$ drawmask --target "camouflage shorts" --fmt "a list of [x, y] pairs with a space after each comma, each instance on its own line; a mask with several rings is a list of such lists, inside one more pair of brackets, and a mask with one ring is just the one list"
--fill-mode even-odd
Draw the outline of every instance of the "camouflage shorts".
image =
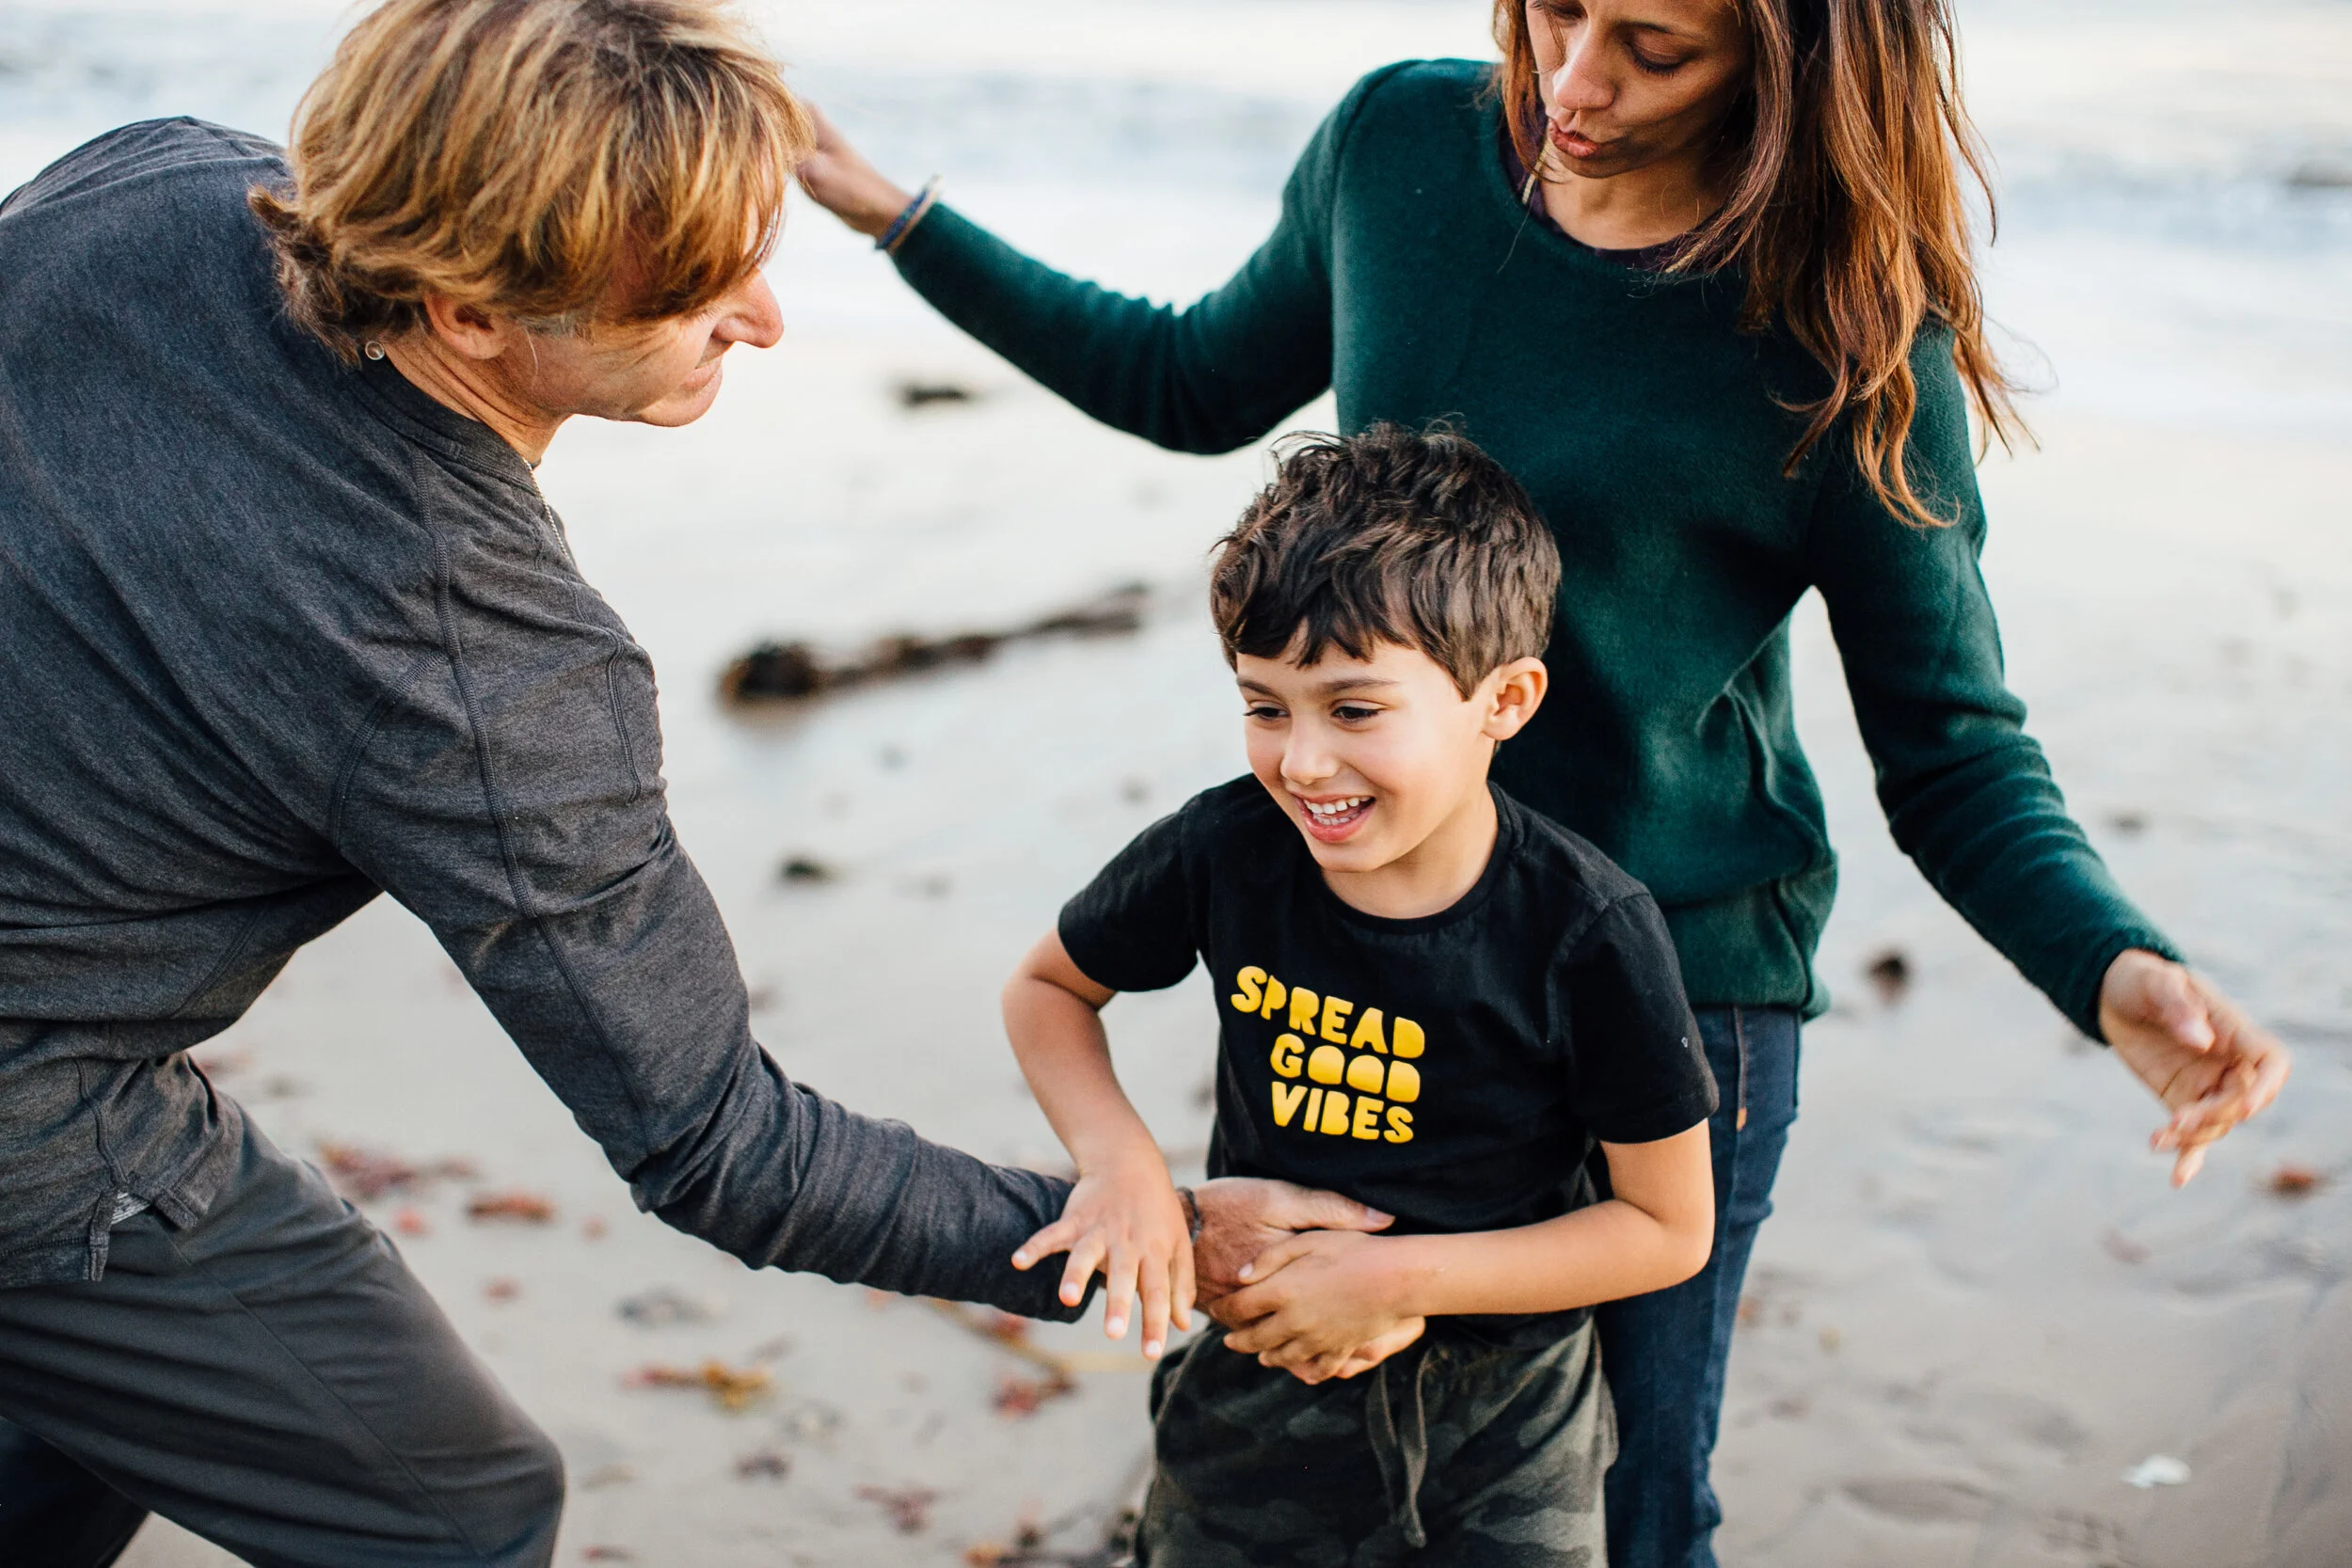
[[1154, 1375], [1152, 1395], [1157, 1468], [1138, 1527], [1136, 1563], [1151, 1568], [1604, 1568], [1602, 1479], [1615, 1450], [1614, 1415], [1600, 1375], [1597, 1338], [1590, 1323], [1531, 1346], [1495, 1342], [1466, 1327], [1440, 1323], [1421, 1342], [1357, 1378], [1311, 1386], [1227, 1349], [1215, 1329], [1173, 1352]]

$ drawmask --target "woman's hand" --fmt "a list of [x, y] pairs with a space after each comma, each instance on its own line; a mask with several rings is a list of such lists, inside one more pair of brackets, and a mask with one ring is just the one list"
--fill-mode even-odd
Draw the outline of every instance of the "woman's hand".
[[2152, 1148], [2177, 1153], [2171, 1180], [2175, 1187], [2185, 1184], [2202, 1165], [2207, 1147], [2272, 1102], [2291, 1071], [2291, 1054], [2276, 1038], [2258, 1027], [2207, 980], [2176, 963], [2145, 950], [2130, 949], [2118, 956], [2103, 979], [2099, 1006], [2099, 1026], [2117, 1055], [2173, 1113], [2170, 1121], [2152, 1137]]
[[878, 237], [912, 200], [912, 195], [888, 181], [851, 146], [815, 104], [807, 104], [817, 131], [816, 148], [803, 158], [796, 172], [800, 182], [810, 197], [856, 232]]
[[1059, 1218], [1026, 1240], [1012, 1257], [1013, 1267], [1024, 1271], [1049, 1255], [1066, 1250], [1070, 1254], [1059, 1293], [1064, 1304], [1074, 1307], [1083, 1300], [1087, 1282], [1099, 1267], [1105, 1276], [1104, 1333], [1113, 1339], [1123, 1338], [1137, 1295], [1142, 1299], [1142, 1347], [1145, 1356], [1157, 1358], [1164, 1351], [1169, 1324], [1188, 1330], [1194, 1296], [1193, 1266], [1187, 1216], [1165, 1168], [1154, 1157], [1118, 1162], [1080, 1176]]
[[1309, 1385], [1360, 1372], [1418, 1338], [1425, 1323], [1403, 1304], [1404, 1285], [1393, 1242], [1354, 1231], [1310, 1231], [1277, 1244], [1240, 1271], [1248, 1283], [1221, 1304], [1220, 1316], [1248, 1324], [1225, 1338], [1229, 1349], [1256, 1355], [1263, 1366], [1286, 1370]]

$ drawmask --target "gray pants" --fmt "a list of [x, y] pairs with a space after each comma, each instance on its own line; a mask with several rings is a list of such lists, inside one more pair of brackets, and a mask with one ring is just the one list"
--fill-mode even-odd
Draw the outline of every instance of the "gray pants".
[[[181, 1230], [149, 1211], [117, 1227], [103, 1281], [0, 1290], [0, 1418], [55, 1453], [16, 1437], [20, 1474], [72, 1475], [68, 1459], [92, 1479], [88, 1506], [127, 1504], [163, 1514], [262, 1568], [402, 1568], [423, 1564], [543, 1565], [550, 1561], [564, 1491], [560, 1455], [469, 1350], [387, 1240], [309, 1167], [281, 1153], [247, 1122], [234, 1177], [199, 1224]], [[8, 1477], [0, 1477], [0, 1560], [14, 1568], [83, 1568], [53, 1533], [8, 1506]]]

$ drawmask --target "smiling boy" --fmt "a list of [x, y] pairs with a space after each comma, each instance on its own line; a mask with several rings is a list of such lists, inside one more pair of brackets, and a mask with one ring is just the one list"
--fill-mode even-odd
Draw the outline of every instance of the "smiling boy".
[[[1206, 959], [1221, 1023], [1211, 1172], [1270, 1176], [1331, 1187], [1397, 1218], [1389, 1234], [1309, 1232], [1260, 1255], [1220, 1313], [1242, 1329], [1189, 1341], [1163, 1363], [1153, 1384], [1158, 1470], [1141, 1526], [1137, 1560], [1157, 1568], [1412, 1561], [1558, 1567], [1603, 1561], [1600, 1481], [1614, 1449], [1589, 1307], [1687, 1279], [1706, 1261], [1714, 1225], [1706, 1121], [1716, 1101], [1667, 934], [1650, 895], [1587, 843], [1518, 805], [1487, 781], [1491, 758], [1540, 705], [1560, 562], [1550, 535], [1516, 481], [1460, 436], [1378, 426], [1354, 438], [1303, 441], [1219, 546], [1211, 606], [1245, 704], [1250, 775], [1204, 793], [1139, 836], [1068, 905], [1006, 990], [1007, 1027], [1029, 1085], [1080, 1171], [1064, 1213], [1015, 1255], [1018, 1267], [1067, 1248], [1064, 1300], [1106, 1275], [1105, 1331], [1120, 1336], [1137, 1295], [1147, 1354], [1187, 1320], [1193, 1291], [1184, 1208], [1152, 1136], [1117, 1084], [1098, 1010], [1118, 991], [1167, 988]], [[1597, 1141], [1612, 1196], [1597, 1193], [1586, 1159]]]

